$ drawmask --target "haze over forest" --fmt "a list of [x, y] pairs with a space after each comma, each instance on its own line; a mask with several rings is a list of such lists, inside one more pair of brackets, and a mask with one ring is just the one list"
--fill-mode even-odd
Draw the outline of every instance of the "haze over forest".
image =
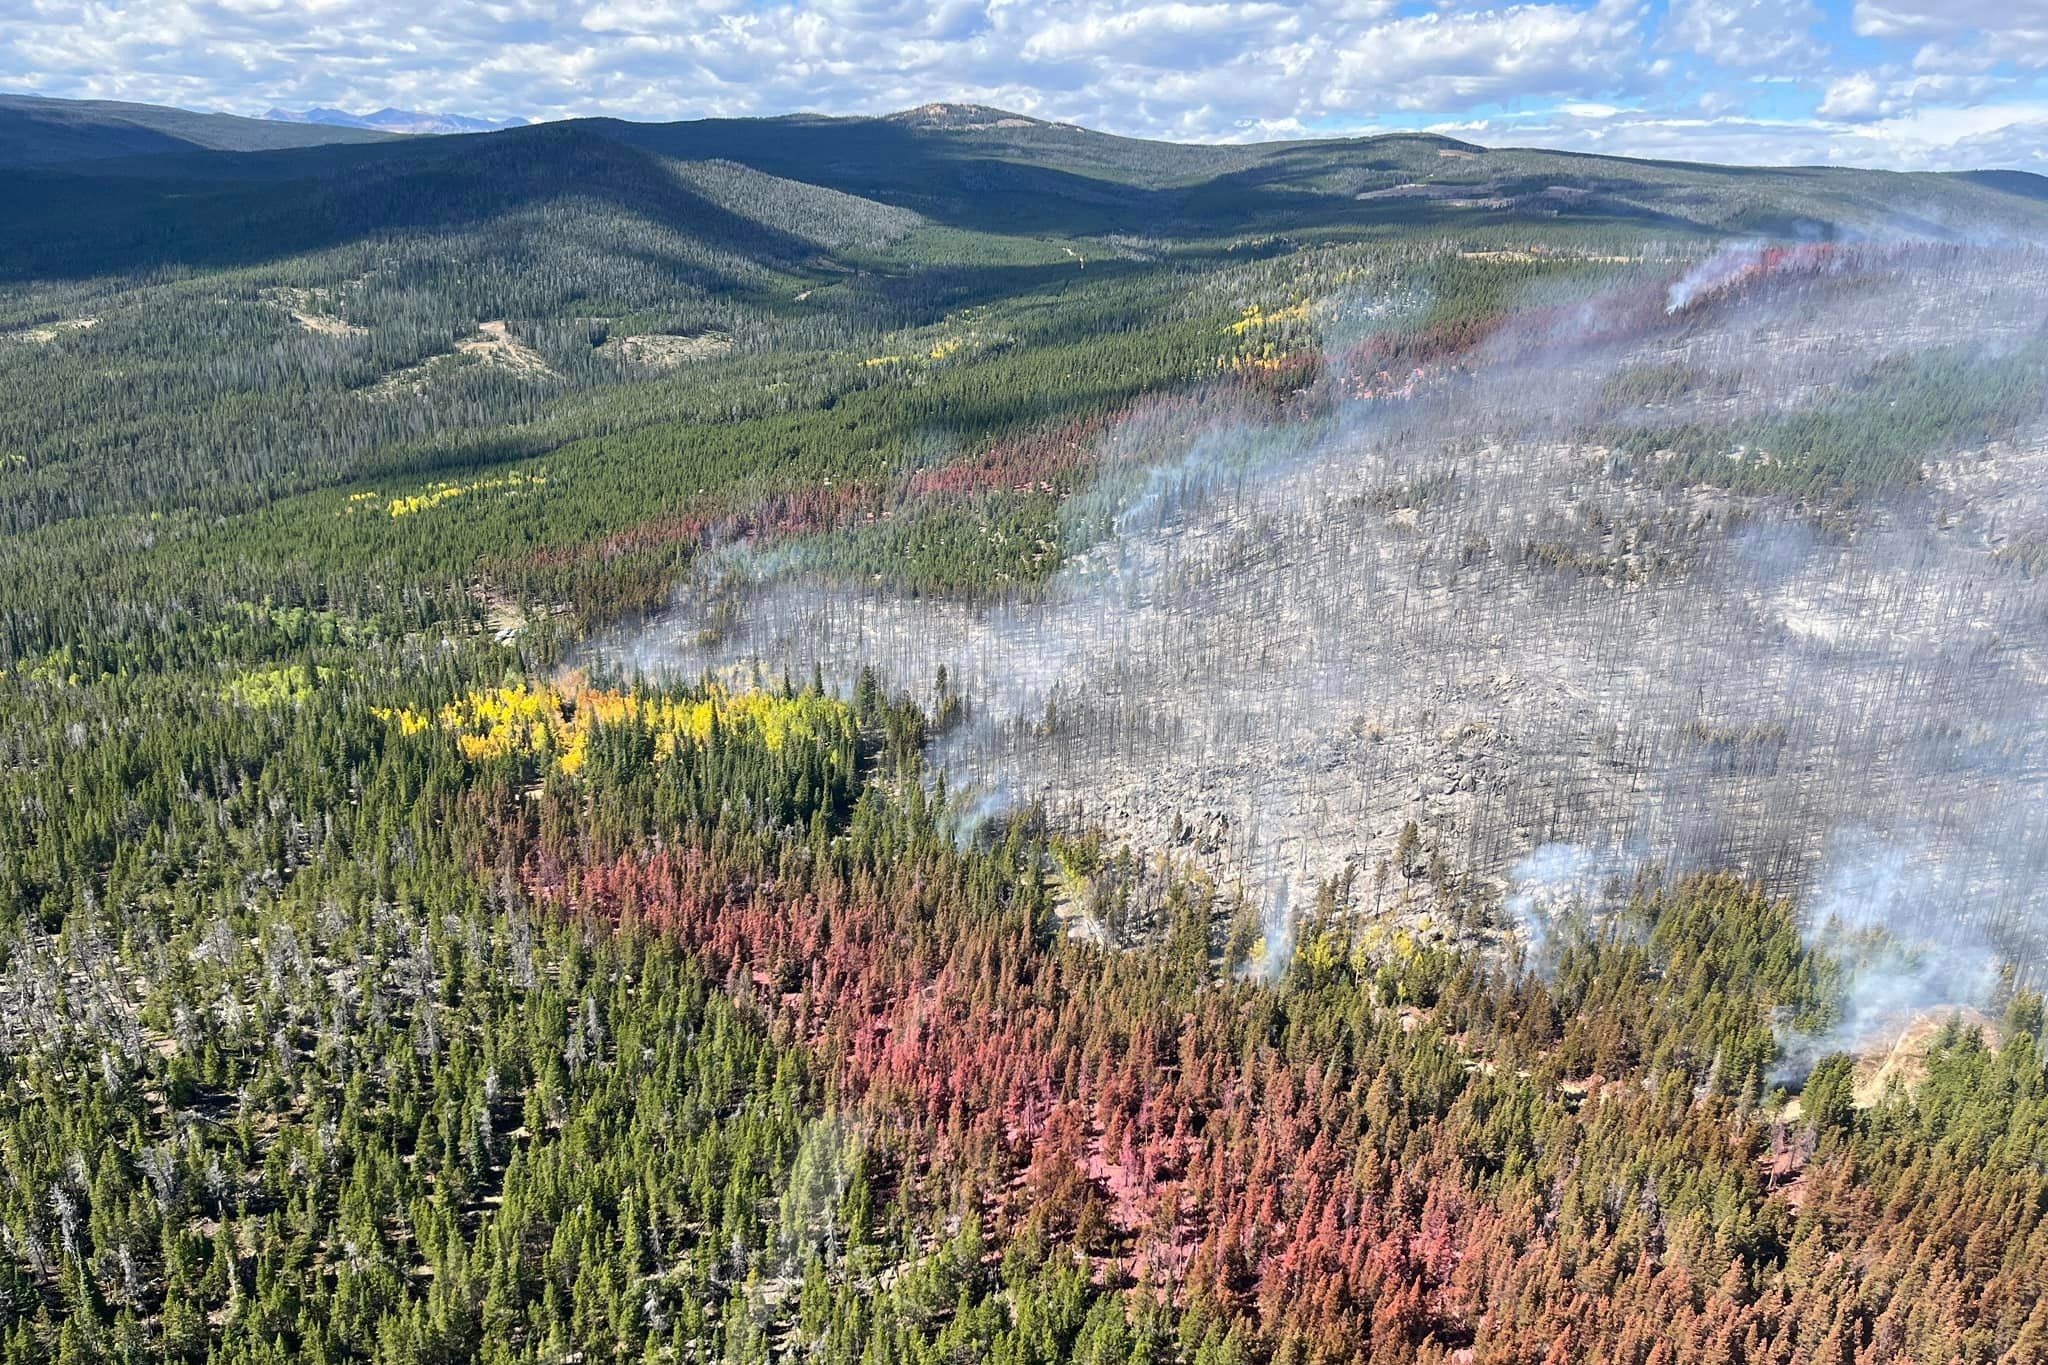
[[[643, 121], [581, 116], [473, 131], [449, 102], [270, 89], [267, 119], [113, 99], [0, 96], [0, 1339], [0, 1360], [1253, 1365], [2048, 1361], [2048, 182], [2005, 154], [1946, 171], [1628, 159], [1418, 130], [1225, 142], [1136, 139], [976, 102], [923, 103], [896, 113]], [[2019, 88], [1995, 17], [1949, 17], [1983, 47], [1981, 103]], [[1930, 44], [1967, 41], [1901, 9], [1888, 22]]]

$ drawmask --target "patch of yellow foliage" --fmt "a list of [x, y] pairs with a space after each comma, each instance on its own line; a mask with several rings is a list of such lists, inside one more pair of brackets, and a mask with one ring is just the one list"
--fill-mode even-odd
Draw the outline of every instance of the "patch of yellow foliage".
[[[502, 490], [509, 493], [544, 486], [548, 479], [544, 473], [530, 474], [516, 472], [467, 482], [443, 482], [431, 484], [422, 493], [391, 498], [388, 503], [389, 515], [395, 519], [434, 508], [454, 499], [480, 492]], [[354, 503], [362, 495], [355, 495], [349, 500]]]
[[316, 684], [324, 685], [336, 678], [335, 670], [326, 666], [317, 666], [317, 677], [302, 664], [247, 672], [230, 680], [223, 689], [226, 699], [244, 706], [262, 708], [279, 705], [295, 705], [305, 700], [313, 691]]
[[1229, 325], [1229, 331], [1236, 335], [1241, 336], [1253, 331], [1290, 322], [1307, 322], [1309, 315], [1309, 303], [1305, 300], [1267, 313], [1259, 304], [1247, 305], [1239, 320]]
[[917, 363], [940, 363], [952, 358], [965, 350], [972, 338], [968, 336], [953, 336], [942, 338], [935, 342], [923, 354], [909, 355], [890, 353], [867, 358], [862, 362], [865, 367], [871, 368], [906, 365]]
[[425, 713], [403, 708], [372, 708], [373, 714], [379, 718], [397, 725], [402, 735], [411, 736], [424, 732], [432, 725], [432, 717]]
[[756, 737], [773, 753], [793, 740], [807, 741], [850, 725], [851, 711], [844, 703], [811, 691], [789, 697], [764, 691], [734, 691], [715, 684], [700, 698], [656, 697], [608, 689], [518, 683], [488, 691], [473, 691], [434, 714], [403, 708], [379, 708], [373, 713], [412, 736], [435, 726], [454, 734], [466, 758], [480, 762], [512, 754], [550, 757], [561, 771], [574, 774], [586, 763], [591, 736], [599, 726], [636, 724], [651, 734], [656, 762], [670, 758], [682, 747], [707, 745], [714, 729]]
[[[69, 646], [60, 646], [54, 650], [31, 661], [23, 663], [18, 670], [18, 677], [50, 686], [77, 686], [82, 679], [75, 669], [75, 662]], [[5, 671], [0, 671], [0, 677], [6, 677]]]
[[1257, 353], [1250, 352], [1218, 358], [1218, 368], [1242, 374], [1261, 373], [1276, 373], [1300, 362], [1300, 352], [1280, 352], [1269, 342]]

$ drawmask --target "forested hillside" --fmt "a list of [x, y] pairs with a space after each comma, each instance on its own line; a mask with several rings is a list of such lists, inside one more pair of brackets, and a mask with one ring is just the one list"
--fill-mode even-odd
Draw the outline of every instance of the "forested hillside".
[[879, 119], [606, 123], [266, 150], [158, 122], [116, 153], [91, 108], [45, 118], [94, 132], [11, 158], [0, 240], [0, 1359], [42, 1361], [592, 1361], [1246, 1365], [2048, 1361], [2048, 1098], [2038, 911], [2048, 285], [2034, 180], [1685, 167], [1397, 138], [1220, 148], [1137, 142], [961, 105]]
[[380, 141], [386, 134], [350, 128], [294, 126], [224, 114], [201, 114], [175, 108], [110, 101], [78, 101], [0, 94], [0, 168], [183, 154], [203, 150], [239, 151]]

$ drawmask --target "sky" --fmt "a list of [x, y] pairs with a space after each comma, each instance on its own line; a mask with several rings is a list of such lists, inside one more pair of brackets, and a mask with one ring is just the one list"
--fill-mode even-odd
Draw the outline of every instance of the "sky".
[[1235, 141], [1427, 128], [1489, 145], [1532, 145], [1738, 163], [1840, 163], [1909, 169], [2048, 168], [2048, 0], [1331, 0], [1117, 3], [1088, 0], [298, 0], [0, 0], [0, 89], [57, 96], [126, 99], [248, 114], [314, 105], [540, 119], [589, 114], [656, 120], [788, 113], [877, 114], [937, 101], [978, 103], [1118, 133], [1180, 140]]

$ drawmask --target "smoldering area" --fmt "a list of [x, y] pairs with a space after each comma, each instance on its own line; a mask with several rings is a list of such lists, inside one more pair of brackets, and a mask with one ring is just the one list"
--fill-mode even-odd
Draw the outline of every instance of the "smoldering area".
[[[1848, 500], [1673, 474], [1674, 452], [1624, 453], [1607, 439], [1617, 428], [1679, 429], [1814, 412], [1866, 392], [1886, 365], [1993, 364], [2048, 339], [2048, 252], [2004, 246], [1876, 253], [1850, 264], [1776, 274], [1741, 260], [1644, 319], [1638, 290], [1530, 310], [1453, 367], [1366, 378], [1313, 422], [1177, 428], [1170, 418], [1102, 437], [1103, 488], [1075, 501], [1114, 530], [1068, 562], [1046, 593], [997, 604], [912, 595], [807, 576], [800, 553], [725, 552], [660, 615], [593, 648], [603, 666], [677, 678], [746, 669], [849, 687], [860, 667], [929, 704], [942, 666], [962, 716], [932, 749], [963, 822], [1037, 802], [1053, 822], [1193, 866], [1266, 910], [1269, 944], [1290, 934], [1294, 911], [1347, 871], [1352, 907], [1369, 912], [1422, 871], [1396, 856], [1408, 821], [1444, 865], [1476, 875], [1512, 910], [1539, 897], [1590, 896], [1616, 875], [1732, 868], [1799, 900], [1810, 920], [1869, 923], [1961, 952], [1971, 973], [1995, 956], [2040, 979], [2048, 920], [2048, 394], [1991, 442], [1923, 451], [1917, 478]], [[1786, 455], [1736, 446], [1715, 455], [1731, 467]], [[1967, 989], [1961, 965], [1927, 988], [1939, 999]]]

